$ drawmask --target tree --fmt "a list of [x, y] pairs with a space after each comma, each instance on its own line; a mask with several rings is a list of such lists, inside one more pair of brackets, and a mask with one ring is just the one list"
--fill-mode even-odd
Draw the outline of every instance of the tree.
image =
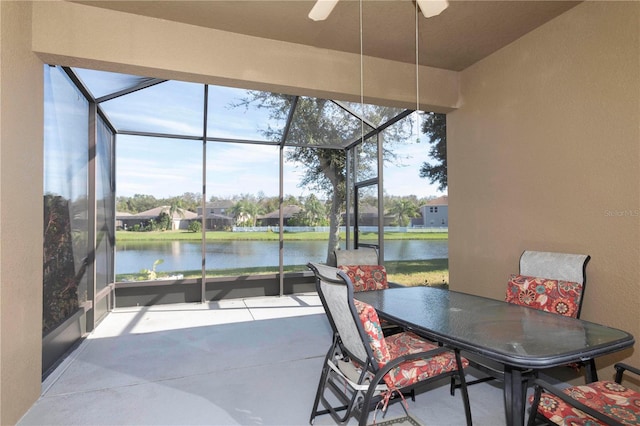
[[43, 259], [43, 333], [50, 331], [74, 313], [78, 308], [78, 288], [83, 279], [86, 269], [86, 265], [83, 261], [81, 268], [76, 268], [76, 262], [74, 256], [74, 242], [72, 226], [70, 218], [70, 204], [67, 199], [59, 195], [49, 193], [44, 195], [44, 224]]
[[305, 217], [309, 224], [309, 226], [322, 226], [327, 225], [327, 210], [326, 205], [319, 200], [314, 194], [310, 194], [305, 201], [304, 205], [304, 209]]
[[[345, 151], [341, 149], [318, 148], [318, 146], [336, 145], [357, 138], [361, 133], [361, 122], [338, 107], [332, 102], [324, 99], [300, 97], [297, 102], [294, 120], [287, 136], [287, 142], [294, 146], [285, 151], [286, 160], [305, 167], [299, 186], [324, 193], [331, 202], [329, 210], [329, 240], [327, 250], [327, 263], [333, 263], [333, 251], [339, 247], [339, 227], [341, 220], [341, 212], [345, 210], [346, 186], [346, 158]], [[260, 109], [266, 109], [271, 119], [282, 121], [287, 119], [293, 100], [291, 96], [275, 94], [266, 92], [250, 91], [247, 97], [234, 106], [247, 106], [251, 104]], [[373, 169], [370, 163], [376, 158], [377, 146], [373, 143], [365, 143], [361, 146], [358, 165], [360, 172]], [[367, 105], [365, 113], [369, 118], [374, 117], [373, 121], [382, 122], [394, 115], [397, 109]], [[280, 141], [282, 130], [269, 127], [261, 132], [268, 140]], [[389, 130], [390, 134], [397, 134], [407, 130], [402, 126], [393, 126]], [[385, 158], [390, 159], [396, 158], [391, 152], [385, 152]], [[400, 139], [389, 136], [386, 141], [392, 142]]]
[[448, 185], [447, 174], [447, 160], [446, 137], [446, 115], [437, 113], [430, 112], [423, 114], [422, 132], [430, 138], [431, 147], [429, 151], [429, 156], [435, 160], [435, 164], [423, 163], [420, 170], [420, 177], [429, 179], [431, 183], [438, 183], [438, 189], [442, 191], [446, 189]]
[[418, 207], [411, 201], [407, 199], [396, 199], [391, 203], [391, 207], [389, 209], [389, 213], [393, 214], [396, 218], [397, 224], [401, 227], [405, 227], [409, 225], [412, 218], [419, 216]]
[[247, 220], [246, 209], [246, 202], [243, 200], [238, 201], [231, 207], [230, 212], [235, 221], [235, 224], [240, 226], [245, 225]]
[[164, 229], [172, 230], [173, 226], [173, 220], [176, 214], [181, 218], [184, 218], [184, 210], [182, 207], [182, 203], [180, 199], [174, 199], [171, 203], [169, 209], [168, 215], [169, 219], [168, 226]]
[[253, 195], [247, 194], [241, 194], [239, 200], [234, 204], [230, 210], [231, 213], [235, 219], [237, 225], [242, 226], [256, 226], [257, 216], [263, 212], [262, 208], [258, 203]]
[[157, 217], [155, 221], [156, 227], [156, 229], [161, 230], [170, 230], [172, 221], [171, 217], [164, 211], [162, 211]]
[[248, 219], [251, 226], [255, 227], [257, 220], [257, 216], [263, 212], [261, 206], [257, 202], [246, 200], [245, 211], [248, 216]]
[[202, 203], [202, 195], [199, 193], [185, 192], [182, 196], [178, 197], [180, 204], [181, 208], [192, 212], [196, 212], [198, 207], [201, 207]]
[[196, 220], [192, 220], [189, 224], [188, 229], [188, 231], [194, 233], [198, 233], [202, 231], [202, 226], [200, 221]]

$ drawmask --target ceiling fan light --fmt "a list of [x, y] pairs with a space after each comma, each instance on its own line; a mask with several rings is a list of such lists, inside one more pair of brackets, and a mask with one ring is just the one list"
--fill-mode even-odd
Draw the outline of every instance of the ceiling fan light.
[[447, 0], [416, 0], [418, 4], [423, 15], [427, 18], [439, 15], [441, 13], [447, 8], [449, 4]]
[[317, 0], [314, 6], [308, 15], [309, 18], [315, 21], [319, 21], [324, 20], [328, 17], [335, 6], [339, 0]]

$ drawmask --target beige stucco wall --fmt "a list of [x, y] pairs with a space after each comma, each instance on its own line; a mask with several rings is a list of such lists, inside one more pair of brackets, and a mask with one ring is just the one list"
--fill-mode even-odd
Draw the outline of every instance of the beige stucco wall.
[[[524, 249], [586, 253], [593, 257], [587, 267], [587, 283], [582, 318], [624, 329], [640, 338], [640, 135], [640, 2], [585, 2], [461, 73], [460, 109], [448, 115], [449, 231], [450, 285], [455, 289], [496, 298], [503, 298], [508, 274], [517, 273], [519, 256]], [[613, 359], [629, 357], [628, 361], [640, 366], [640, 351], [629, 350]], [[599, 366], [610, 364], [608, 360], [599, 362]]]
[[43, 223], [42, 202], [43, 128], [43, 87], [42, 64], [31, 51], [31, 4], [26, 2], [0, 1], [0, 254], [0, 425], [14, 424], [40, 394], [41, 371], [42, 307], [42, 229]]

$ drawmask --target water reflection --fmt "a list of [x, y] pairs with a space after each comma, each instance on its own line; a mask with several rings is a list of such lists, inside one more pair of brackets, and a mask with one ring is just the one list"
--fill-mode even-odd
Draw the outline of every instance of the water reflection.
[[[150, 268], [157, 259], [165, 260], [159, 269], [166, 272], [173, 271], [201, 270], [201, 243], [188, 241], [167, 241], [165, 242], [123, 242], [117, 244], [116, 257], [116, 274], [136, 273], [145, 268]], [[217, 269], [278, 266], [278, 241], [226, 241], [206, 243], [206, 269]], [[385, 259], [389, 261], [448, 258], [448, 240], [393, 240], [385, 242]], [[284, 265], [303, 265], [311, 261], [322, 262], [326, 261], [327, 241], [285, 241], [284, 246]]]

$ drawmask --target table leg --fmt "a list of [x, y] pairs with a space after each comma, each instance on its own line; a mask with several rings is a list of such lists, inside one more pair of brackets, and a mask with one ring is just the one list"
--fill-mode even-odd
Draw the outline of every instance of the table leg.
[[505, 366], [504, 369], [504, 397], [506, 421], [507, 426], [524, 426], [524, 414], [525, 408], [524, 393], [522, 375], [522, 371], [516, 368]]
[[594, 358], [589, 360], [584, 363], [586, 379], [586, 383], [592, 383], [596, 381], [598, 381], [598, 376]]

